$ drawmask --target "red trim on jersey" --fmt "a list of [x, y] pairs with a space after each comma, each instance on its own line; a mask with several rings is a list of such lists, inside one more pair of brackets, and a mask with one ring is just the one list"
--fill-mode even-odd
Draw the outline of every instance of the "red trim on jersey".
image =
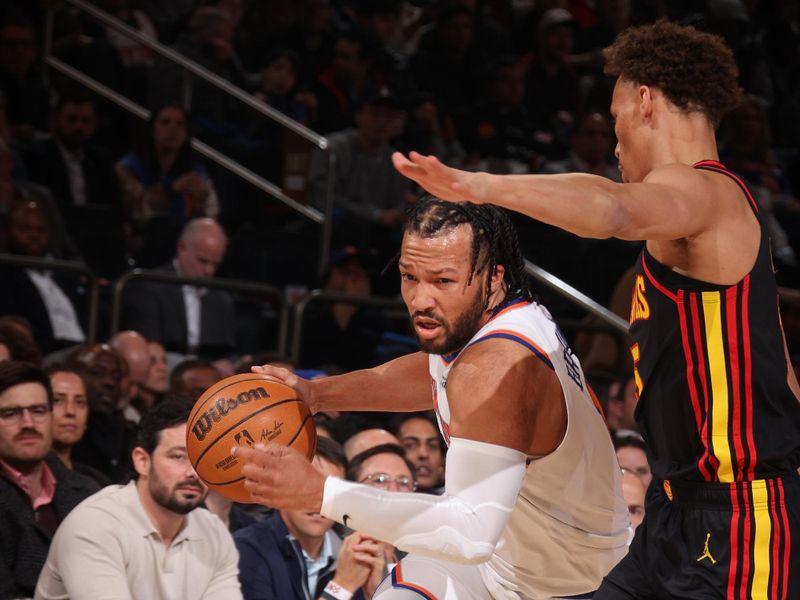
[[698, 372], [701, 384], [705, 411], [705, 421], [702, 430], [701, 438], [705, 449], [704, 455], [700, 458], [703, 464], [707, 463], [714, 472], [709, 474], [709, 481], [718, 481], [718, 479], [716, 471], [719, 465], [719, 461], [711, 452], [709, 444], [709, 429], [712, 425], [712, 421], [709, 417], [711, 400], [709, 394], [706, 376], [706, 368], [704, 358], [704, 351], [700, 327], [700, 320], [697, 302], [697, 293], [693, 292], [689, 294], [689, 299], [695, 347], [698, 363]]
[[730, 532], [730, 561], [727, 592], [727, 600], [736, 600], [736, 573], [739, 559], [738, 538], [739, 521], [741, 517], [738, 501], [737, 486], [731, 485], [730, 487], [732, 510]]
[[742, 282], [742, 343], [744, 351], [744, 372], [745, 402], [747, 409], [745, 424], [746, 436], [750, 457], [746, 480], [752, 480], [756, 477], [754, 473], [757, 460], [756, 448], [753, 435], [753, 412], [754, 404], [752, 394], [752, 372], [751, 349], [749, 322], [749, 299], [750, 275], [746, 275]]
[[605, 421], [606, 417], [601, 404], [593, 389], [587, 384], [588, 392], [595, 406]]
[[742, 544], [742, 577], [739, 589], [741, 598], [744, 599], [748, 598], [748, 585], [750, 577], [751, 536], [751, 522], [754, 517], [753, 512], [750, 507], [750, 485], [745, 485], [738, 486], [734, 482], [733, 487], [739, 487], [743, 490], [744, 510], [744, 530]]
[[700, 168], [726, 175], [735, 181], [742, 190], [750, 204], [752, 209], [757, 213], [759, 212], [759, 208], [748, 187], [738, 176], [719, 163], [715, 164], [704, 164], [700, 165]]
[[730, 379], [732, 390], [731, 398], [732, 402], [732, 440], [736, 456], [732, 462], [736, 465], [736, 473], [734, 473], [734, 481], [742, 481], [747, 471], [746, 458], [742, 441], [742, 418], [739, 368], [736, 306], [738, 286], [728, 287], [725, 293], [725, 314], [727, 329], [727, 336], [728, 358], [730, 370]]
[[783, 571], [783, 590], [781, 600], [786, 600], [788, 591], [789, 562], [789, 558], [791, 554], [791, 530], [785, 504], [785, 496], [783, 487], [783, 483], [781, 479], [777, 479], [776, 482], [779, 492], [779, 497], [775, 502], [779, 502], [782, 530], [788, 534], [785, 537], [785, 547], [783, 553], [783, 563], [782, 567]]
[[403, 579], [401, 567], [401, 562], [397, 563], [392, 572], [392, 586], [408, 589], [429, 600], [437, 600], [435, 595], [425, 588], [410, 582]]
[[772, 600], [779, 600], [780, 568], [780, 562], [779, 558], [782, 529], [781, 524], [778, 519], [777, 508], [777, 487], [774, 480], [767, 480], [769, 499], [770, 516], [772, 523], [772, 556], [770, 573], [771, 585], [771, 592], [769, 596]]
[[643, 269], [646, 275], [653, 285], [660, 291], [669, 298], [675, 302], [677, 302], [677, 296], [672, 292], [658, 282], [652, 274], [647, 266], [644, 253], [642, 256], [642, 263]]
[[[696, 385], [693, 374], [694, 370], [694, 363], [691, 354], [691, 349], [687, 325], [685, 307], [685, 295], [684, 290], [680, 289], [677, 295], [677, 305], [681, 335], [681, 339], [686, 363], [686, 379], [696, 423], [698, 434], [703, 440], [704, 444], [702, 414]], [[711, 481], [711, 475], [706, 466], [704, 459], [707, 453], [707, 446], [706, 453], [702, 455], [698, 463], [698, 468], [706, 481]]]
[[457, 353], [454, 355], [446, 355], [448, 356], [452, 356], [451, 360], [447, 360], [444, 355], [438, 355], [445, 366], [449, 366], [457, 357]]

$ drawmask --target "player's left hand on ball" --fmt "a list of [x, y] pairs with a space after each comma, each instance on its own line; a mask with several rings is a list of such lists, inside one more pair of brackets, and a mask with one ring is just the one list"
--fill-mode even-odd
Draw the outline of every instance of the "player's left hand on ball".
[[244, 486], [251, 494], [254, 501], [276, 509], [318, 511], [321, 507], [325, 476], [321, 473], [298, 451], [283, 445], [271, 444], [266, 446], [258, 445], [253, 448], [238, 446], [232, 449], [232, 455], [243, 463], [241, 471], [245, 478]]

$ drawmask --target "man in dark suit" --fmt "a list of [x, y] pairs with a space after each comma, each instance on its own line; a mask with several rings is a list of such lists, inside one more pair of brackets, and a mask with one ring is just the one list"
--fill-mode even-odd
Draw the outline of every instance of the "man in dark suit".
[[99, 485], [92, 480], [67, 469], [51, 451], [52, 393], [48, 377], [38, 368], [24, 362], [8, 361], [0, 364], [0, 532], [0, 600], [32, 596], [40, 571], [44, 564], [53, 535], [57, 527], [75, 506], [99, 489]]
[[[85, 341], [85, 323], [88, 286], [79, 275], [60, 271], [42, 271], [7, 265], [0, 265], [0, 278], [3, 282], [4, 293], [0, 295], [0, 315], [17, 315], [25, 317], [30, 324], [36, 341], [43, 352], [46, 353]], [[8, 248], [11, 253], [31, 257], [46, 257], [49, 253], [49, 224], [43, 208], [37, 202], [23, 201], [13, 204], [9, 212], [7, 234]]]
[[[235, 336], [236, 324], [232, 298], [227, 291], [194, 286], [146, 282], [129, 285], [123, 301], [123, 327], [137, 331], [149, 339], [161, 342], [167, 350], [187, 354], [193, 354], [213, 360], [227, 356], [235, 350]], [[176, 255], [172, 262], [161, 267], [162, 271], [192, 277], [213, 277], [225, 254], [227, 239], [223, 230], [213, 219], [199, 218], [191, 221], [184, 227], [178, 243]]]
[[102, 275], [115, 276], [123, 269], [121, 194], [118, 181], [107, 152], [91, 142], [96, 129], [96, 106], [93, 98], [81, 92], [65, 92], [59, 96], [51, 116], [51, 137], [35, 143], [24, 153], [23, 158], [30, 180], [50, 188], [68, 229], [78, 243], [82, 254], [90, 265]]

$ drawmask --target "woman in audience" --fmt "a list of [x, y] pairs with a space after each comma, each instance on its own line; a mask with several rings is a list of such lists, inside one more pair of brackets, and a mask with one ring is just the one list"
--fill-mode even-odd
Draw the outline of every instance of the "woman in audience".
[[134, 151], [124, 156], [115, 167], [123, 189], [123, 200], [127, 217], [139, 231], [147, 244], [148, 240], [162, 238], [158, 243], [168, 254], [174, 251], [174, 243], [183, 224], [191, 218], [204, 216], [215, 218], [219, 212], [219, 205], [216, 193], [204, 166], [194, 158], [190, 147], [187, 116], [182, 107], [175, 105], [166, 105], [153, 113], [146, 136]]
[[74, 462], [71, 457], [72, 449], [81, 439], [87, 430], [89, 410], [85, 381], [79, 369], [73, 366], [64, 364], [54, 364], [46, 369], [53, 390], [52, 421], [52, 447], [54, 452], [67, 468], [95, 480], [101, 485], [108, 485], [110, 482], [104, 474], [89, 466]]

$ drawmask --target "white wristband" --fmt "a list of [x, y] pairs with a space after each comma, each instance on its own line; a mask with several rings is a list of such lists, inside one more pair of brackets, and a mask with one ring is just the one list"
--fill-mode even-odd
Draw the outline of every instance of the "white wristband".
[[351, 592], [331, 580], [326, 585], [323, 591], [323, 595], [337, 600], [350, 600], [353, 595], [353, 592]]

